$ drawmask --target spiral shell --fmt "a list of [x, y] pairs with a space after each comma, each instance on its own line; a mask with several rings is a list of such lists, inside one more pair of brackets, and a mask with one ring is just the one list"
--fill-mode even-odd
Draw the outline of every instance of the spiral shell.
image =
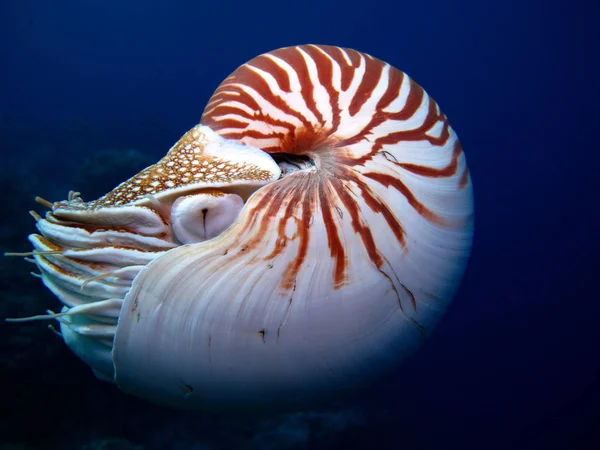
[[158, 162], [96, 201], [86, 203], [76, 196], [56, 204], [38, 225], [41, 235], [30, 236], [44, 282], [66, 306], [57, 314], [66, 343], [102, 378], [113, 381], [123, 390], [160, 403], [180, 407], [218, 410], [295, 409], [360, 386], [393, 369], [433, 329], [456, 292], [469, 256], [473, 229], [472, 188], [464, 153], [445, 115], [425, 91], [404, 73], [375, 58], [353, 50], [327, 46], [307, 45], [278, 49], [255, 58], [238, 68], [220, 85], [207, 105], [200, 124], [192, 129]]

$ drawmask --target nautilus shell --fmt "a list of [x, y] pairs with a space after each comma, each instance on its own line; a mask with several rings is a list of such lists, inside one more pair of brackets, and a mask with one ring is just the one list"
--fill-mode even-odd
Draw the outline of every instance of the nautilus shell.
[[215, 410], [273, 410], [302, 408], [365, 385], [393, 369], [430, 334], [455, 294], [469, 257], [473, 230], [472, 186], [461, 144], [438, 105], [408, 75], [365, 53], [331, 46], [304, 45], [275, 50], [255, 58], [238, 68], [220, 85], [208, 103], [199, 124], [185, 134], [163, 158], [95, 201], [85, 202], [75, 192], [65, 201], [46, 203], [51, 209], [44, 217], [35, 214], [39, 233], [29, 236], [43, 282], [65, 307], [44, 317], [57, 318], [64, 341], [102, 379], [114, 382], [124, 391], [169, 406]]

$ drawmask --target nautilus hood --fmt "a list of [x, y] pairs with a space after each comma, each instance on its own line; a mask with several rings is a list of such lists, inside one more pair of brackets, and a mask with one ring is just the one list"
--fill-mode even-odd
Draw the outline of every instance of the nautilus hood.
[[306, 45], [276, 50], [253, 59], [228, 76], [209, 100], [199, 125], [187, 132], [162, 160], [126, 181], [102, 198], [86, 203], [74, 192], [63, 202], [42, 202], [51, 208], [44, 218], [34, 213], [39, 233], [30, 236], [42, 280], [64, 306], [60, 313], [49, 312], [47, 317], [59, 320], [64, 341], [99, 377], [116, 383], [122, 390], [169, 406], [225, 411], [298, 409], [366, 384], [396, 367], [433, 329], [454, 296], [469, 258], [473, 228], [472, 186], [461, 144], [438, 105], [406, 74], [367, 54], [337, 47]]

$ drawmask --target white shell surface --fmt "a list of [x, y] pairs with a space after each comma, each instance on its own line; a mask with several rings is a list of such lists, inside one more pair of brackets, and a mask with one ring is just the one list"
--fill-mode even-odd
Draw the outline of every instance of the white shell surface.
[[[413, 245], [411, 252], [402, 251], [384, 219], [374, 214], [364, 216], [385, 263], [379, 269], [370, 259], [360, 237], [353, 230], [351, 215], [343, 212], [334, 219], [345, 248], [348, 264], [343, 283], [335, 287], [336, 261], [329, 256], [327, 226], [320, 210], [323, 206], [317, 198], [307, 203], [297, 203], [292, 196], [286, 197], [273, 216], [263, 220], [252, 214], [263, 200], [286, 188], [301, 190], [311, 177], [319, 177], [318, 171], [294, 174], [259, 191], [249, 200], [238, 223], [215, 240], [176, 248], [152, 262], [135, 280], [122, 309], [114, 349], [117, 384], [126, 391], [174, 406], [213, 409], [260, 409], [296, 407], [366, 382], [395, 366], [403, 356], [414, 350], [445, 309], [445, 300], [453, 294], [467, 258], [470, 241], [464, 229], [447, 231], [425, 226], [416, 214], [407, 231], [419, 236], [423, 245]], [[305, 252], [305, 258], [292, 279], [288, 279], [290, 268], [296, 265], [299, 252]], [[284, 230], [281, 243], [271, 238]], [[451, 239], [453, 246], [443, 245]], [[278, 253], [278, 245], [286, 247]]]

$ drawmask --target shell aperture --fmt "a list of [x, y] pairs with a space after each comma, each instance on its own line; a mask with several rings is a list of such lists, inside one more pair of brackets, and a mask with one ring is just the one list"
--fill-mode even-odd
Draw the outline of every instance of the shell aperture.
[[472, 186], [461, 144], [438, 105], [406, 74], [375, 58], [353, 50], [327, 46], [305, 45], [276, 50], [254, 58], [224, 80], [207, 104], [200, 124], [185, 134], [161, 161], [136, 175], [96, 201], [85, 203], [78, 196], [52, 204], [52, 210], [37, 222], [40, 233], [29, 236], [43, 281], [64, 305], [61, 313], [49, 315], [59, 320], [65, 343], [102, 378], [114, 382], [124, 391], [170, 406], [214, 410], [272, 410], [305, 408], [333, 394], [354, 389], [393, 369], [403, 358], [414, 351], [439, 320], [455, 294], [469, 257], [473, 228]]

